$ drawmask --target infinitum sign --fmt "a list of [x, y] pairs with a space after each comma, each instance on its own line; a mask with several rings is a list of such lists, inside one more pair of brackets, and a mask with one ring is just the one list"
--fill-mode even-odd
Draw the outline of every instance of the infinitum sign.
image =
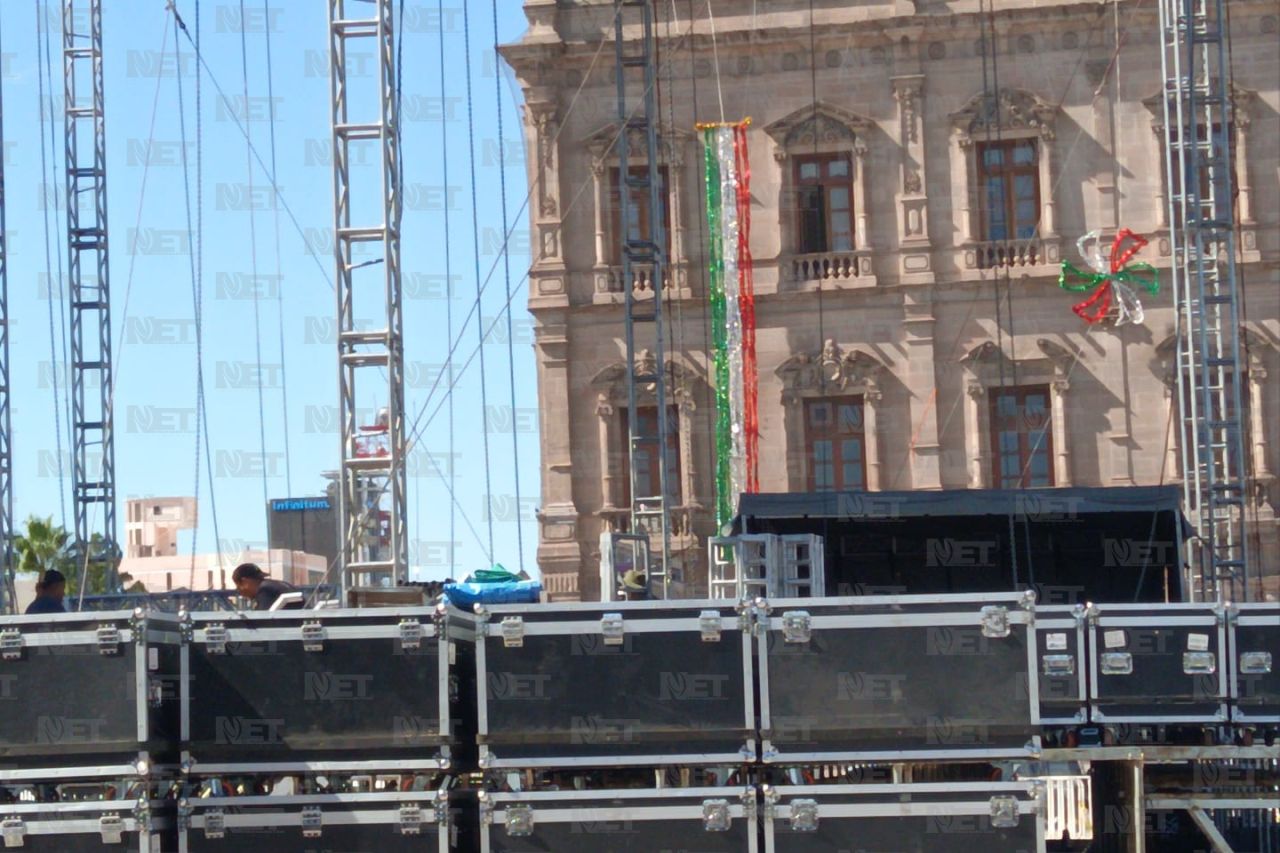
[[338, 546], [338, 528], [336, 503], [326, 496], [273, 499], [268, 503], [268, 520], [269, 542], [271, 548], [295, 550], [323, 556], [330, 562], [336, 559]]

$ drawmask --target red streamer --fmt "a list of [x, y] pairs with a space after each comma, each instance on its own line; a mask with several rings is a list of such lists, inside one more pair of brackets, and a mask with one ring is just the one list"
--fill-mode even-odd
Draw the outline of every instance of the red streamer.
[[737, 194], [737, 209], [740, 229], [738, 251], [739, 289], [739, 307], [742, 326], [744, 406], [744, 433], [746, 449], [746, 492], [753, 493], [759, 492], [758, 455], [759, 432], [758, 411], [758, 375], [755, 344], [756, 328], [753, 276], [753, 261], [750, 248], [751, 200], [750, 193], [750, 166], [747, 146], [746, 123], [734, 126], [734, 148], [738, 175]]

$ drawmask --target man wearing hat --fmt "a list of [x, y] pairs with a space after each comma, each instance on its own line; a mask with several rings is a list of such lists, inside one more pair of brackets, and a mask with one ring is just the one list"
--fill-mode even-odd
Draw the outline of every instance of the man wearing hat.
[[65, 591], [65, 576], [54, 568], [46, 571], [36, 585], [36, 596], [25, 611], [26, 615], [41, 614], [62, 613], [66, 612], [63, 602]]

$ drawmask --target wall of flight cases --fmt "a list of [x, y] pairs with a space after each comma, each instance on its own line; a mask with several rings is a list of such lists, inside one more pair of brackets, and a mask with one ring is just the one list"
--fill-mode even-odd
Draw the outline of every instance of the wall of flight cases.
[[[0, 817], [5, 846], [39, 850], [636, 850], [816, 851], [898, 849], [904, 833], [951, 837], [997, 849], [1042, 849], [1044, 813], [1034, 784], [1019, 782], [796, 784], [785, 768], [822, 763], [989, 762], [1032, 760], [1050, 746], [1223, 742], [1274, 745], [1280, 728], [1279, 605], [1038, 607], [1026, 596], [1010, 594], [495, 606], [471, 615], [447, 607], [168, 615], [130, 611], [0, 619]], [[574, 790], [530, 790], [529, 774], [589, 774], [613, 768], [641, 773], [650, 783]], [[711, 767], [698, 784], [655, 787], [655, 778]]]

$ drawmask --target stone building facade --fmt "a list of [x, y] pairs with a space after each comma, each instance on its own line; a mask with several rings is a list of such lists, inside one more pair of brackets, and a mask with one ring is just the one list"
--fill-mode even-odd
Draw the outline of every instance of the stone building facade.
[[[761, 481], [763, 491], [957, 489], [1008, 485], [1101, 486], [1179, 482], [1182, 437], [1176, 413], [1160, 62], [1156, 4], [996, 0], [989, 15], [973, 0], [825, 0], [800, 0], [683, 2], [656, 2], [664, 180], [670, 251], [668, 383], [677, 452], [675, 538], [687, 592], [705, 591], [705, 538], [713, 532], [702, 153], [695, 122], [748, 117], [758, 333]], [[597, 596], [599, 535], [628, 524], [622, 287], [649, 288], [644, 270], [622, 282], [616, 196], [613, 4], [604, 0], [525, 0], [528, 33], [502, 50], [524, 90], [533, 256], [528, 301], [536, 323], [542, 462], [539, 563], [552, 598]], [[1276, 573], [1280, 408], [1280, 64], [1276, 5], [1268, 0], [1231, 0], [1235, 166], [1252, 477], [1248, 515], [1256, 552]], [[1161, 293], [1145, 298], [1145, 325], [1087, 325], [1070, 309], [1081, 297], [1056, 286], [1061, 259], [1083, 265], [1075, 241], [1096, 228], [1107, 242], [1123, 227], [1150, 238], [1141, 258], [1160, 269]]]

